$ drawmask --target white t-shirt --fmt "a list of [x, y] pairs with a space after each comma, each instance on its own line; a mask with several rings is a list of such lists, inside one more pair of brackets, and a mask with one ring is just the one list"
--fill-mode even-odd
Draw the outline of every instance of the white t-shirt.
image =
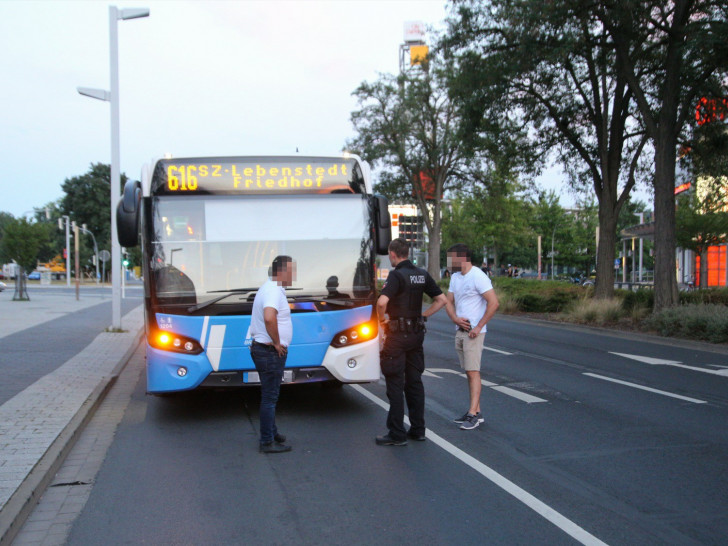
[[292, 323], [291, 319], [290, 308], [286, 298], [284, 287], [280, 286], [276, 281], [269, 280], [260, 287], [255, 297], [252, 310], [250, 330], [251, 336], [256, 342], [270, 344], [273, 342], [266, 330], [264, 318], [264, 308], [269, 307], [277, 310], [277, 315], [278, 331], [281, 345], [286, 346], [290, 345], [292, 338]]
[[[477, 267], [472, 267], [468, 273], [464, 275], [460, 272], [456, 272], [452, 274], [450, 282], [449, 291], [453, 293], [454, 297], [456, 313], [457, 317], [464, 317], [468, 319], [472, 327], [475, 328], [487, 310], [487, 302], [481, 294], [493, 289], [492, 283], [490, 279], [482, 270]], [[482, 332], [487, 331], [487, 325], [483, 327]]]

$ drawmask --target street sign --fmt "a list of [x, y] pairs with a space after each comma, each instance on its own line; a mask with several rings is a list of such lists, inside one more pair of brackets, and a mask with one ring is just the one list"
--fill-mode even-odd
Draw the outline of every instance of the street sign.
[[111, 255], [109, 251], [104, 249], [99, 252], [99, 257], [100, 261], [104, 263], [108, 261], [111, 257]]
[[621, 264], [621, 259], [618, 259], [618, 258], [614, 260], [614, 268], [618, 270]]

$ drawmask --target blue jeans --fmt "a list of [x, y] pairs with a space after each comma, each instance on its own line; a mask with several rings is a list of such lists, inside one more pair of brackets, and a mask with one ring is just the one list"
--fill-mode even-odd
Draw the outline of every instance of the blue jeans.
[[277, 429], [275, 421], [275, 411], [287, 355], [280, 357], [274, 347], [255, 343], [251, 347], [251, 355], [260, 378], [261, 388], [260, 417], [260, 443], [267, 444], [273, 442]]

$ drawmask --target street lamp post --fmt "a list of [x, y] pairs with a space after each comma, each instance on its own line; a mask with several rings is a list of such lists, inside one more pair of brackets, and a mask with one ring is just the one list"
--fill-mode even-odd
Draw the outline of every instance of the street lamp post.
[[70, 234], [69, 225], [70, 221], [69, 216], [63, 215], [58, 221], [59, 229], [63, 229], [64, 223], [65, 223], [66, 266], [66, 283], [67, 287], [70, 287]]
[[149, 9], [143, 8], [133, 8], [119, 9], [115, 6], [109, 6], [110, 65], [110, 91], [80, 87], [76, 88], [79, 93], [93, 98], [110, 102], [111, 118], [111, 237], [112, 245], [111, 260], [112, 282], [112, 329], [121, 330], [121, 291], [120, 287], [121, 273], [121, 248], [116, 235], [116, 210], [121, 191], [120, 183], [119, 108], [118, 46], [118, 20], [125, 20], [145, 17], [149, 16]]
[[99, 281], [99, 272], [98, 268], [99, 256], [97, 243], [94, 234], [89, 230], [87, 228], [86, 224], [83, 224], [80, 228], [80, 230], [92, 236], [94, 246], [95, 258], [96, 282], [98, 285]]
[[[638, 282], [641, 283], [643, 278], [643, 237], [640, 237], [639, 242], [639, 265]], [[634, 214], [639, 217], [640, 225], [644, 224], [644, 212], [634, 213]]]
[[551, 256], [551, 279], [553, 282], [554, 278], [554, 243], [555, 233], [556, 227], [553, 228], [552, 235]]

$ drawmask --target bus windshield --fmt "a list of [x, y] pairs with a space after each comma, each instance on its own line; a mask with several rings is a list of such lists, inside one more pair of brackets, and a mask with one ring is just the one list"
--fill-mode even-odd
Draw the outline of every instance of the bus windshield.
[[[149, 246], [150, 260], [150, 290], [159, 305], [174, 308], [176, 313], [194, 313], [197, 307], [224, 306], [252, 300], [255, 292], [269, 277], [269, 266], [277, 255], [290, 255], [297, 264], [297, 279], [286, 293], [297, 300], [324, 299], [342, 302], [349, 300], [355, 306], [357, 298], [373, 298], [372, 246], [368, 202], [365, 196], [355, 194], [278, 196], [158, 196], [152, 198]], [[241, 296], [221, 298], [227, 292], [240, 292]]]

